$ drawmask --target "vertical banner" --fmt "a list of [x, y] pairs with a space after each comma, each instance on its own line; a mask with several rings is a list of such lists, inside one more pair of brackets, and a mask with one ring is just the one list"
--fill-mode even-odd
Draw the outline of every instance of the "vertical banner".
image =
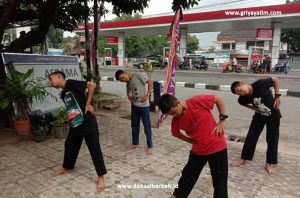
[[93, 70], [95, 71], [96, 66], [96, 62], [95, 59], [98, 55], [95, 44], [95, 35], [94, 28], [95, 30], [94, 26], [97, 25], [98, 27], [97, 31], [99, 30], [100, 26], [100, 21], [101, 15], [99, 12], [96, 23], [94, 20], [94, 22], [91, 35], [91, 55]]
[[[180, 24], [178, 23], [183, 19], [182, 10], [180, 9], [179, 8], [176, 12], [171, 25], [170, 32], [171, 38], [171, 42], [168, 60], [168, 66], [165, 80], [164, 85], [164, 93], [169, 93], [167, 94], [175, 95], [175, 76], [176, 60], [177, 56], [176, 53], [176, 49], [177, 43], [180, 38], [179, 29]], [[158, 128], [160, 124], [161, 123], [165, 120], [167, 116], [159, 112], [159, 119], [157, 124]]]

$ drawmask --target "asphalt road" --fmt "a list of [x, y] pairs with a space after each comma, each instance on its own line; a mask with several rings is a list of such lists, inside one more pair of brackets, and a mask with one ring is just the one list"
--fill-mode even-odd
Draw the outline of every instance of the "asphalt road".
[[[258, 79], [263, 78], [270, 76], [277, 76], [280, 81], [280, 89], [287, 89], [290, 91], [300, 92], [300, 71], [292, 71], [286, 75], [282, 74], [254, 74], [246, 72], [240, 73], [222, 73], [220, 68], [209, 68], [209, 71], [194, 71], [192, 70], [176, 71], [176, 81], [178, 82], [201, 83], [221, 85], [219, 84], [229, 85], [236, 80], [246, 82], [244, 83], [249, 83], [253, 82]], [[118, 67], [112, 68], [100, 68], [100, 76], [114, 76], [115, 71], [120, 68]], [[155, 80], [165, 80], [165, 70], [157, 70], [152, 73], [151, 78]], [[122, 69], [129, 70], [135, 72], [141, 72], [137, 69], [127, 68]]]

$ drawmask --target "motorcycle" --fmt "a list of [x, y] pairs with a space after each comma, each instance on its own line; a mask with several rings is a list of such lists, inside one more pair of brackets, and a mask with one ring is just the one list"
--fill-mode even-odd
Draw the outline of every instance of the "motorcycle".
[[186, 60], [185, 62], [181, 61], [180, 61], [179, 65], [179, 69], [182, 70], [190, 70], [190, 65]]
[[236, 68], [232, 67], [234, 66], [229, 63], [225, 62], [224, 62], [222, 70], [223, 73], [231, 72], [235, 72], [238, 73], [242, 72], [242, 70], [241, 65], [237, 64], [239, 65], [236, 65]]
[[208, 63], [207, 65], [206, 61], [202, 60], [204, 61], [198, 61], [193, 64], [192, 69], [193, 70], [197, 70], [195, 69], [202, 70], [202, 69], [207, 70], [208, 68]]

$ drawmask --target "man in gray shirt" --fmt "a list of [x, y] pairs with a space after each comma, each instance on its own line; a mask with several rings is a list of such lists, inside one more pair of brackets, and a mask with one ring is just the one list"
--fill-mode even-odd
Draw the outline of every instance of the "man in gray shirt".
[[[131, 103], [131, 115], [132, 137], [132, 143], [126, 149], [133, 149], [138, 147], [139, 143], [140, 123], [140, 119], [142, 119], [147, 140], [147, 150], [146, 154], [151, 156], [153, 152], [152, 149], [153, 146], [152, 141], [152, 133], [150, 120], [149, 103], [149, 99], [153, 86], [153, 81], [139, 73], [134, 73], [118, 70], [115, 74], [116, 79], [122, 82], [126, 82], [127, 95], [129, 100]], [[145, 83], [149, 85], [146, 91]]]

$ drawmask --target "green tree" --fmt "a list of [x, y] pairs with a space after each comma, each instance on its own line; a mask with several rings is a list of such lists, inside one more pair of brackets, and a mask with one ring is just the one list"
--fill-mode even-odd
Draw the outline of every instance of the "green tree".
[[208, 50], [208, 52], [213, 53], [215, 52], [216, 48], [215, 46], [211, 46]]
[[49, 48], [60, 48], [61, 45], [63, 41], [63, 30], [55, 28], [56, 27], [50, 26], [47, 36], [48, 42]]
[[[4, 30], [7, 28], [14, 22], [14, 18], [20, 17], [21, 10], [25, 17], [26, 15], [30, 16], [32, 21], [35, 17], [37, 20], [37, 28], [30, 31], [22, 38], [15, 39], [10, 46], [5, 48], [1, 44], [0, 51], [22, 52], [27, 48], [40, 44], [44, 41], [50, 27], [52, 25], [57, 28], [67, 31], [73, 31], [79, 23], [84, 21], [85, 18], [89, 17], [92, 12], [90, 8], [84, 6], [84, 1], [80, 0], [38, 0], [2, 0], [0, 3], [0, 40], [3, 40]], [[141, 0], [137, 1], [133, 0], [98, 0], [99, 3], [104, 2], [112, 3], [113, 8], [112, 13], [118, 16], [122, 14], [131, 14], [134, 12], [143, 12], [143, 9], [148, 6], [149, 0]], [[198, 0], [189, 0], [185, 1], [179, 0], [173, 0], [172, 7], [174, 11], [180, 7], [184, 9], [197, 5]], [[87, 0], [85, 1], [92, 2], [91, 0]], [[105, 13], [103, 9], [101, 13]]]
[[288, 47], [287, 52], [288, 50], [288, 54], [296, 54], [300, 53], [300, 28], [296, 29], [283, 29], [281, 36], [281, 41], [287, 43]]
[[197, 49], [198, 51], [199, 42], [198, 38], [194, 35], [192, 36], [188, 34], [187, 41], [187, 52], [190, 53], [194, 53]]

